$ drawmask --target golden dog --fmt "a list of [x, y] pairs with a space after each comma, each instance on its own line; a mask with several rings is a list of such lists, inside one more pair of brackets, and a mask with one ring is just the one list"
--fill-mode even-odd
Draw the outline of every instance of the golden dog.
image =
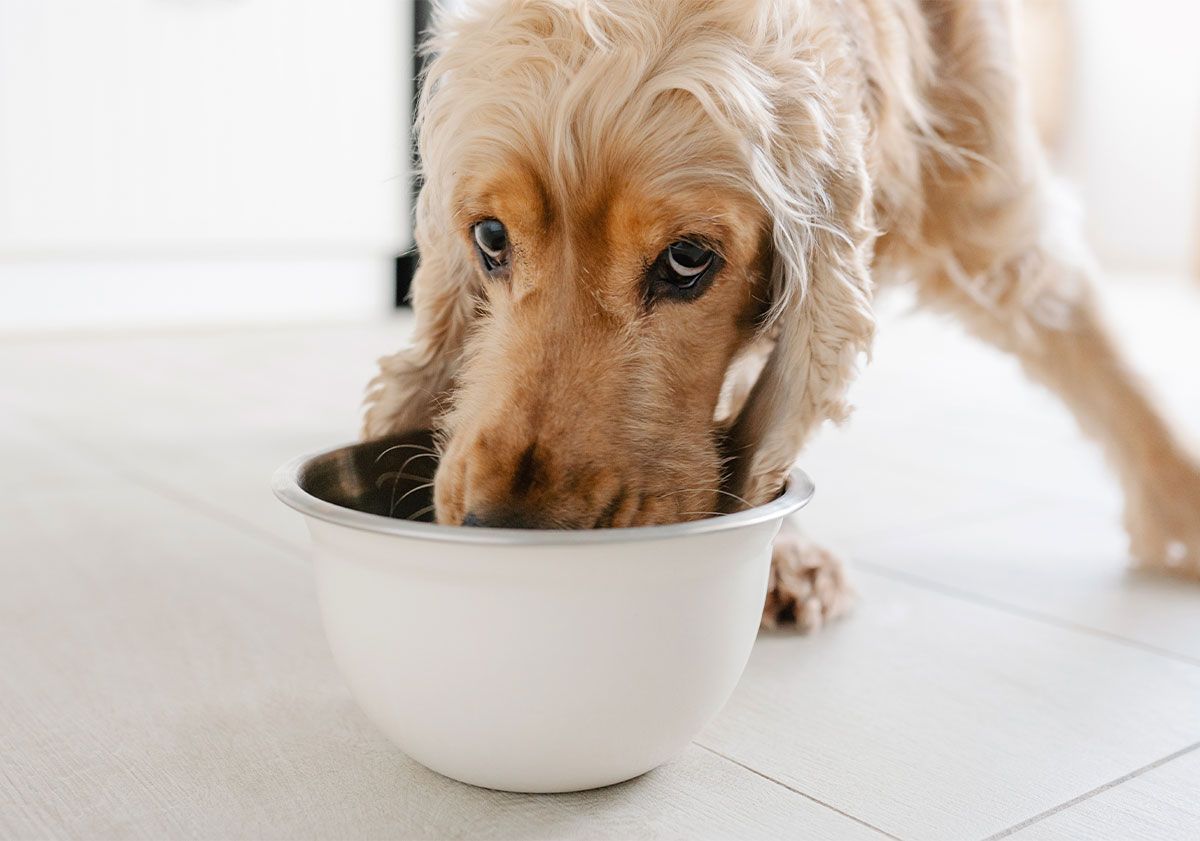
[[[375, 437], [416, 428], [439, 429], [442, 453], [435, 484], [436, 519], [448, 524], [576, 528], [641, 525], [699, 518], [772, 498], [809, 434], [823, 421], [845, 418], [844, 393], [872, 339], [874, 283], [908, 282], [924, 303], [956, 313], [976, 335], [1016, 355], [1029, 375], [1055, 391], [1103, 446], [1125, 487], [1133, 555], [1143, 564], [1200, 575], [1200, 468], [1155, 410], [1119, 356], [1095, 313], [1086, 252], [1044, 161], [1017, 81], [1013, 16], [1004, 0], [490, 0], [438, 20], [419, 109], [419, 139], [424, 171], [416, 224], [421, 261], [412, 296], [418, 324], [412, 346], [384, 360], [369, 392], [364, 434]], [[765, 622], [815, 627], [845, 607], [845, 586], [836, 560], [788, 531], [779, 538]]]

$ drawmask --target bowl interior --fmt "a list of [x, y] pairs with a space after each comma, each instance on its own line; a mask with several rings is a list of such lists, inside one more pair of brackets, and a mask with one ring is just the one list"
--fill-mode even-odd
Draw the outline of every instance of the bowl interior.
[[299, 473], [298, 482], [302, 490], [321, 500], [345, 508], [379, 516], [433, 523], [432, 480], [438, 464], [431, 431], [422, 431], [370, 441], [324, 453], [305, 463]]
[[307, 517], [358, 530], [444, 542], [482, 544], [568, 544], [609, 543], [668, 538], [741, 528], [770, 520], [778, 520], [806, 505], [813, 493], [813, 484], [800, 470], [793, 470], [779, 496], [763, 505], [729, 514], [685, 522], [629, 528], [569, 530], [538, 530], [458, 527], [435, 524], [432, 483], [438, 460], [431, 432], [422, 431], [351, 445], [295, 459], [277, 470], [271, 484], [278, 499]]

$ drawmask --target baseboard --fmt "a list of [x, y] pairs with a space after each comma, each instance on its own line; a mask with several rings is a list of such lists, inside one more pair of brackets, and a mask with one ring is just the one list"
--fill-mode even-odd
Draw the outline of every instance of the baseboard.
[[322, 320], [339, 320], [378, 316], [391, 310], [394, 293], [393, 259], [385, 256], [292, 259], [267, 257], [205, 258], [170, 260], [123, 258], [84, 260], [46, 258], [0, 261], [0, 331], [219, 324], [276, 323]]

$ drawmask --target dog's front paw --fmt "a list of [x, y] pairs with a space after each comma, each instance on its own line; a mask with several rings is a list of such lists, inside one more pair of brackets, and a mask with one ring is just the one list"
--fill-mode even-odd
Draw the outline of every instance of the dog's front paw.
[[1125, 520], [1130, 537], [1130, 551], [1139, 567], [1200, 579], [1200, 465], [1182, 460], [1169, 469], [1155, 472], [1153, 482], [1128, 494]]
[[774, 545], [767, 598], [762, 618], [762, 627], [769, 629], [792, 627], [804, 633], [816, 631], [848, 610], [854, 599], [853, 589], [849, 586], [842, 562], [827, 550], [809, 541], [801, 534], [785, 525]]

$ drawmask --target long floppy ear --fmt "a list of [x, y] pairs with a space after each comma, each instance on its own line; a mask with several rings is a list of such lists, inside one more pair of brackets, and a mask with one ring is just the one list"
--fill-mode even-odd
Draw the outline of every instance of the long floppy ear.
[[473, 286], [476, 276], [460, 242], [447, 231], [430, 232], [440, 226], [422, 224], [421, 217], [430, 212], [424, 201], [419, 203], [417, 234], [420, 262], [414, 277], [411, 296], [416, 322], [410, 346], [379, 360], [380, 371], [368, 385], [363, 431], [364, 440], [432, 428], [453, 383], [474, 309]]
[[425, 50], [439, 53], [428, 65], [418, 105], [418, 137], [423, 181], [416, 209], [415, 235], [420, 261], [413, 280], [411, 296], [416, 322], [410, 345], [395, 354], [379, 359], [380, 372], [368, 384], [363, 434], [366, 439], [432, 428], [442, 409], [459, 366], [469, 327], [475, 313], [478, 275], [469, 253], [455, 231], [456, 223], [451, 197], [455, 161], [449, 139], [461, 133], [453, 98], [453, 70], [444, 54], [454, 40], [452, 21], [438, 18]]
[[843, 397], [855, 374], [860, 355], [869, 350], [874, 330], [870, 270], [875, 234], [871, 210], [870, 186], [862, 151], [861, 118], [820, 114], [799, 102], [777, 110], [784, 117], [769, 146], [754, 150], [755, 187], [772, 218], [774, 252], [768, 325], [776, 334], [775, 346], [731, 431], [731, 488], [753, 506], [776, 496], [808, 436], [826, 419], [841, 421], [849, 414]]

